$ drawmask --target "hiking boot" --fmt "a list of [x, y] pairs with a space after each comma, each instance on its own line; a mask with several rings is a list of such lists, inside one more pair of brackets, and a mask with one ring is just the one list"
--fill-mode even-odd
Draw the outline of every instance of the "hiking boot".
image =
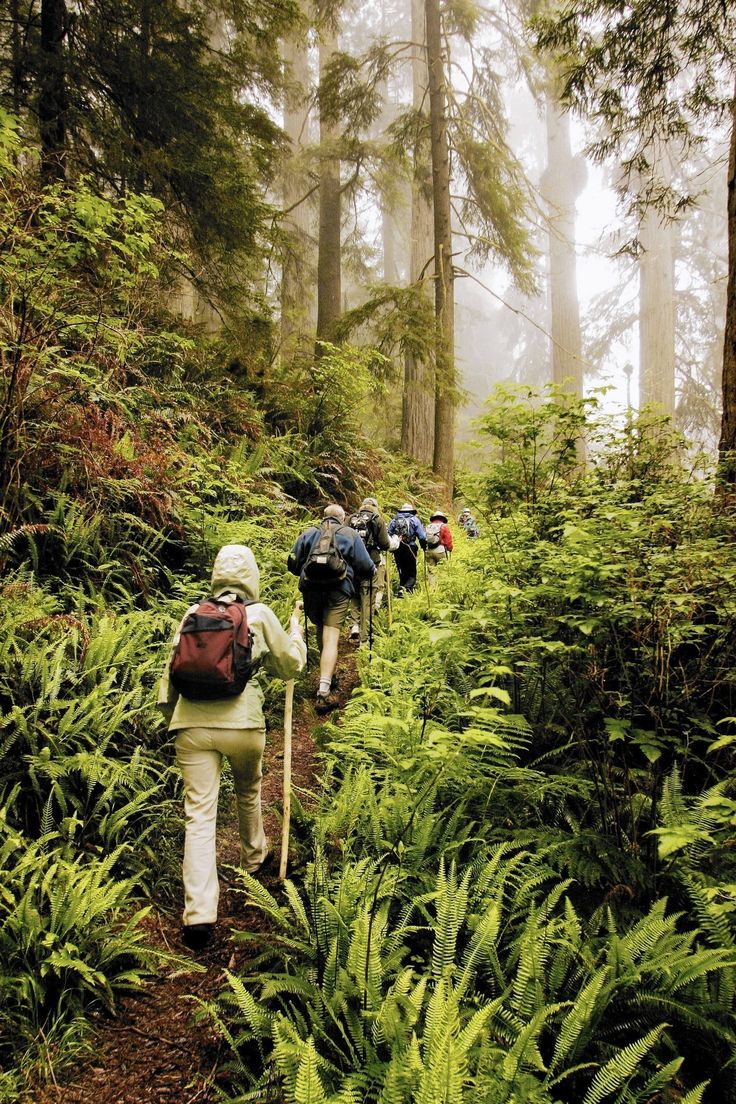
[[211, 939], [214, 929], [214, 924], [210, 923], [199, 923], [201, 924], [185, 925], [182, 929], [182, 940], [189, 949], [197, 951], [203, 949]]
[[354, 624], [350, 630], [349, 639], [350, 643], [356, 644], [360, 644], [360, 630], [358, 625]]
[[258, 878], [275, 872], [275, 854], [271, 849], [262, 861], [255, 869], [247, 872], [252, 876]]
[[315, 699], [315, 710], [320, 715], [326, 714], [337, 706], [338, 702], [334, 694], [323, 694], [318, 692]]

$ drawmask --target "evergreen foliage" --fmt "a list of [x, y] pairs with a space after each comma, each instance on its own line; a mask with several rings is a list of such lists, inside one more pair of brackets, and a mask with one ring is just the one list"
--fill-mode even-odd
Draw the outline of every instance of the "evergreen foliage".
[[[261, 313], [256, 291], [257, 262], [261, 255], [271, 213], [265, 195], [281, 145], [281, 136], [266, 106], [278, 95], [281, 79], [277, 39], [295, 20], [295, 8], [286, 0], [254, 4], [246, 0], [218, 4], [194, 2], [183, 7], [172, 0], [95, 0], [81, 5], [60, 5], [62, 26], [56, 61], [63, 87], [61, 99], [65, 143], [60, 153], [69, 181], [87, 177], [97, 196], [145, 191], [159, 198], [167, 213], [168, 235], [198, 260], [193, 264], [181, 256], [184, 271], [210, 296], [231, 303], [248, 289], [253, 311]], [[36, 102], [43, 93], [51, 61], [42, 47], [39, 0], [25, 0], [13, 5], [2, 25], [1, 105], [22, 116], [31, 136]]]

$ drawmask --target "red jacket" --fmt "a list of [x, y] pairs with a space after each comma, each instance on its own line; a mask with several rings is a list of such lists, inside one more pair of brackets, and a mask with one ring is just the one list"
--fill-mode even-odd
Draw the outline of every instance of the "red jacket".
[[439, 530], [440, 544], [434, 547], [438, 548], [442, 546], [450, 553], [453, 549], [453, 540], [451, 532], [447, 523], [439, 522], [440, 528]]

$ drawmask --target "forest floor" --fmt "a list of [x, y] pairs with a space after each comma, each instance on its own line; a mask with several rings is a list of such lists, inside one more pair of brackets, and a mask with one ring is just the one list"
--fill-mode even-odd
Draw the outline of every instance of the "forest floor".
[[[264, 921], [252, 908], [248, 908], [234, 885], [239, 851], [237, 823], [233, 802], [230, 809], [221, 810], [218, 831], [218, 868], [221, 891], [218, 920], [213, 939], [204, 951], [192, 953], [181, 943], [180, 904], [175, 911], [152, 910], [145, 922], [149, 945], [197, 963], [203, 969], [194, 971], [168, 962], [137, 991], [119, 1001], [115, 1017], [102, 1013], [93, 1016], [91, 1047], [73, 1067], [60, 1070], [46, 1086], [34, 1085], [22, 1096], [22, 1104], [204, 1104], [215, 1104], [227, 1088], [227, 1053], [208, 1019], [194, 1020], [199, 1001], [213, 1000], [226, 985], [225, 970], [240, 971], [247, 965], [248, 948], [234, 941], [231, 932], [263, 926]], [[282, 825], [275, 809], [281, 804], [283, 775], [283, 730], [269, 728], [264, 764], [262, 798], [265, 826], [276, 860], [260, 880], [272, 893], [279, 895], [278, 866]], [[292, 759], [292, 787], [304, 805], [304, 795], [314, 790], [319, 767], [314, 732], [322, 721], [314, 712], [312, 693], [295, 706]], [[357, 682], [355, 654], [345, 642], [338, 667], [340, 708], [344, 704]], [[316, 673], [307, 675], [308, 690], [316, 690]]]

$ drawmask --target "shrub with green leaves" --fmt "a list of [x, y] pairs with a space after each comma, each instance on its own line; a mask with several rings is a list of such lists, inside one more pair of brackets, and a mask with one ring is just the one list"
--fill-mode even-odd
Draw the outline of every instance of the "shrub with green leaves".
[[[358, 656], [362, 682], [338, 721], [322, 726], [323, 790], [311, 824], [298, 824], [300, 849], [315, 841], [315, 857], [281, 902], [247, 881], [248, 900], [268, 916], [272, 934], [252, 936], [263, 953], [213, 1012], [235, 1051], [242, 1086], [257, 1098], [271, 1078], [288, 1100], [454, 1100], [569, 1102], [721, 1101], [733, 1096], [734, 988], [732, 801], [733, 539], [732, 518], [721, 510], [706, 479], [690, 477], [668, 437], [628, 424], [598, 451], [585, 472], [565, 430], [559, 458], [540, 464], [531, 496], [524, 462], [503, 472], [506, 506], [501, 514], [486, 501], [480, 540], [462, 539], [434, 589], [423, 588], [396, 606], [392, 627], [379, 623], [371, 653]], [[538, 403], [527, 448], [554, 443], [560, 404]], [[489, 487], [498, 473], [488, 470], [476, 485]], [[583, 425], [573, 409], [569, 425]]]

